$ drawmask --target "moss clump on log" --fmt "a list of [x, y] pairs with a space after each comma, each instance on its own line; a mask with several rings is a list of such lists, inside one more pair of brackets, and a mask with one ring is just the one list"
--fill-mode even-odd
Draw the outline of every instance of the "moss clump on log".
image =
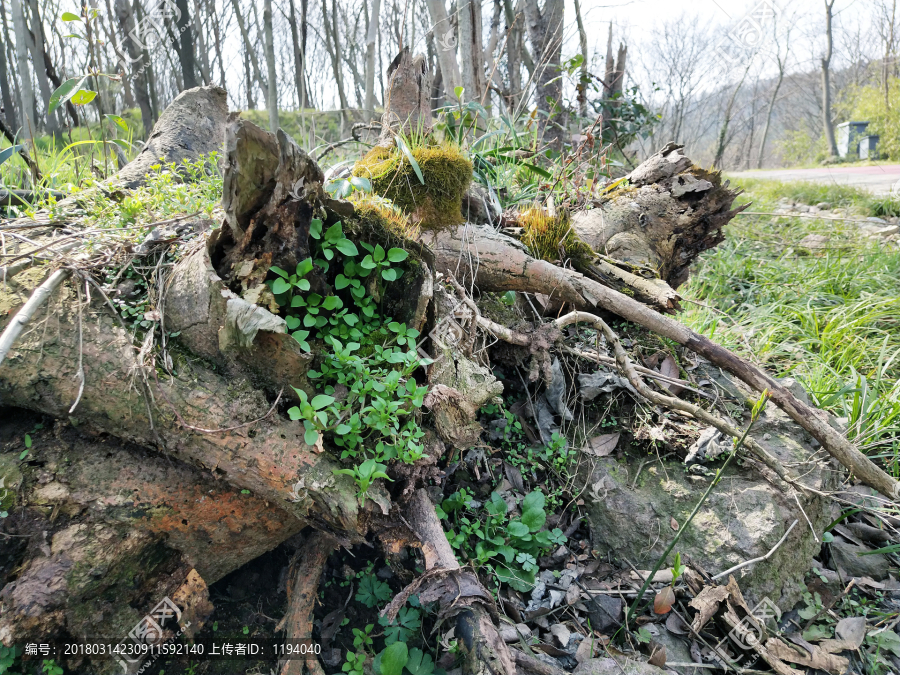
[[363, 228], [373, 228], [377, 231], [382, 229], [408, 240], [415, 241], [420, 233], [419, 225], [411, 222], [410, 217], [388, 200], [376, 195], [357, 193], [350, 200], [355, 206], [355, 214]]
[[374, 193], [388, 198], [424, 229], [437, 230], [447, 229], [464, 222], [461, 208], [463, 195], [471, 182], [473, 166], [457, 146], [449, 144], [415, 146], [410, 152], [420, 169], [424, 184], [420, 180], [409, 158], [396, 147], [376, 146], [357, 162], [353, 170], [353, 175], [371, 180]]
[[556, 262], [567, 259], [588, 263], [594, 258], [594, 252], [587, 244], [583, 242], [572, 227], [569, 212], [565, 209], [561, 209], [554, 215], [539, 207], [533, 207], [518, 215], [518, 222], [523, 229], [522, 240], [534, 257], [550, 262]]

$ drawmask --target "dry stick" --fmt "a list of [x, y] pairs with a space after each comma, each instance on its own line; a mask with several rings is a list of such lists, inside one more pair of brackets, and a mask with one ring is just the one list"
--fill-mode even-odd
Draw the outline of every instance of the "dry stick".
[[[650, 389], [637, 373], [636, 369], [619, 341], [617, 336], [602, 319], [590, 313], [575, 311], [561, 317], [554, 322], [561, 328], [577, 322], [589, 323], [604, 334], [608, 343], [612, 345], [616, 356], [617, 367], [639, 393], [653, 403], [685, 412], [734, 438], [740, 438], [745, 434], [726, 421], [698, 406], [677, 397], [663, 395]], [[785, 481], [803, 488], [780, 462], [752, 438], [747, 438], [744, 443], [763, 463]]]
[[660, 314], [619, 292], [587, 279], [570, 277], [570, 282], [582, 289], [595, 305], [674, 341], [731, 373], [758, 392], [768, 391], [773, 402], [818, 441], [828, 453], [852, 472], [859, 479], [895, 502], [900, 498], [900, 485], [848, 440], [829, 425], [823, 413], [798, 400], [787, 388], [756, 366], [676, 321]]
[[312, 641], [313, 613], [317, 598], [319, 583], [330, 553], [338, 547], [338, 542], [323, 532], [314, 532], [301, 547], [291, 564], [288, 585], [288, 610], [275, 631], [285, 628], [286, 650], [289, 656], [282, 665], [278, 675], [301, 675], [304, 671], [304, 667], [313, 675], [324, 675], [324, 670], [316, 657], [311, 655], [305, 660], [298, 658], [299, 654], [297, 640]]
[[17, 339], [36, 312], [47, 300], [59, 285], [72, 274], [69, 269], [59, 269], [34, 290], [30, 298], [18, 312], [0, 336], [0, 366], [2, 364]]
[[765, 561], [774, 554], [786, 539], [792, 530], [798, 524], [799, 520], [795, 519], [778, 542], [764, 555], [743, 562], [710, 578], [714, 580], [724, 577], [742, 568], [758, 562]]

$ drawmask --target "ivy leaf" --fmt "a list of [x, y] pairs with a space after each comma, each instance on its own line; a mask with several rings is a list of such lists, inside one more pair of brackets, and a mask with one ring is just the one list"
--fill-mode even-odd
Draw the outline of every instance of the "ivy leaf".
[[296, 272], [298, 276], [304, 276], [313, 270], [313, 262], [311, 258], [307, 258], [297, 264]]
[[408, 256], [408, 252], [402, 249], [398, 248], [392, 248], [388, 251], [387, 256], [388, 260], [393, 263], [400, 262], [404, 261]]
[[342, 290], [350, 285], [351, 281], [346, 276], [342, 274], [338, 274], [335, 280], [335, 288], [338, 290]]
[[[277, 274], [285, 279], [288, 279], [289, 275], [286, 271], [279, 267], [274, 265], [269, 268], [269, 270]], [[300, 266], [298, 264], [298, 274], [300, 274], [299, 269]]]
[[342, 300], [336, 296], [331, 295], [325, 298], [322, 304], [322, 307], [327, 310], [332, 310], [337, 309], [343, 306]]
[[381, 274], [384, 280], [389, 281], [395, 281], [398, 277], [397, 270], [393, 269], [384, 269]]
[[381, 262], [386, 258], [386, 253], [379, 243], [375, 248], [374, 253], [373, 251], [372, 256], [375, 262]]
[[279, 277], [273, 281], [272, 289], [273, 293], [277, 295], [282, 294], [288, 292], [291, 288], [290, 283], [284, 279]]
[[310, 236], [316, 239], [320, 239], [321, 238], [323, 222], [319, 219], [312, 219], [310, 226]]
[[287, 411], [290, 420], [295, 421], [299, 420], [301, 417], [301, 412], [299, 407], [293, 406]]
[[307, 445], [312, 446], [316, 445], [316, 444], [319, 439], [319, 432], [314, 429], [307, 429], [304, 434], [304, 440]]

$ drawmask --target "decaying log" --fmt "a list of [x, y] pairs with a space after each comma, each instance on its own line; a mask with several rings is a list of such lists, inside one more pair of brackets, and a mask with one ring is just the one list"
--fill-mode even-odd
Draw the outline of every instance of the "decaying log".
[[718, 172], [707, 172], [696, 166], [680, 152], [684, 146], [669, 142], [663, 149], [646, 160], [627, 176], [627, 183], [603, 196], [592, 209], [573, 213], [572, 227], [581, 238], [597, 252], [633, 265], [652, 269], [674, 289], [686, 281], [690, 266], [699, 254], [723, 241], [722, 227], [732, 218], [750, 204], [732, 209], [733, 200], [741, 193], [728, 188]]
[[670, 339], [687, 348], [734, 375], [758, 392], [768, 390], [774, 403], [818, 441], [835, 458], [858, 478], [892, 500], [900, 499], [900, 485], [829, 424], [826, 415], [797, 399], [787, 388], [756, 366], [674, 320], [660, 314], [629, 296], [596, 282], [573, 270], [565, 269], [531, 257], [521, 242], [496, 232], [487, 227], [467, 225], [451, 232], [423, 233], [422, 237], [434, 250], [437, 271], [454, 276], [461, 282], [472, 283], [482, 291], [519, 291], [544, 294], [583, 310], [603, 309]]
[[425, 57], [420, 54], [412, 57], [409, 47], [404, 47], [391, 63], [388, 69], [389, 81], [385, 98], [385, 112], [382, 118], [381, 143], [392, 141], [392, 134], [402, 129], [403, 133], [429, 131], [432, 123], [431, 108], [431, 80]]
[[150, 172], [152, 166], [161, 162], [181, 164], [183, 160], [194, 161], [202, 155], [222, 151], [225, 126], [228, 116], [227, 92], [219, 86], [208, 86], [185, 90], [179, 94], [158, 119], [148, 139], [138, 156], [109, 179], [125, 188], [134, 188], [141, 184], [146, 174]]
[[[255, 495], [246, 495], [200, 470], [112, 438], [88, 435], [63, 422], [37, 435], [27, 463], [20, 463], [18, 450], [0, 454], [0, 475], [5, 485], [4, 505], [11, 515], [3, 521], [3, 553], [0, 557], [0, 602], [0, 641], [20, 643], [63, 634], [82, 639], [97, 638], [100, 624], [104, 636], [126, 636], [154, 604], [177, 591], [191, 573], [206, 587], [300, 531], [303, 523]], [[18, 420], [5, 409], [0, 436]], [[97, 673], [112, 663], [107, 658], [91, 667]], [[195, 613], [194, 630], [200, 630], [204, 616]]]
[[[85, 309], [80, 339], [76, 303], [70, 290], [61, 290], [48, 317], [20, 336], [0, 370], [0, 401], [65, 419], [78, 394], [77, 366], [81, 358], [85, 374], [84, 392], [75, 416], [80, 423], [129, 441], [159, 449], [173, 456], [206, 469], [237, 487], [248, 489], [304, 521], [312, 520], [342, 537], [357, 540], [360, 524], [355, 484], [349, 479], [332, 473], [338, 465], [327, 455], [305, 444], [301, 426], [275, 415], [249, 427], [241, 425], [265, 416], [271, 404], [245, 381], [230, 379], [186, 359], [176, 363], [176, 377], [148, 376], [148, 366], [139, 361], [129, 335], [117, 325], [100, 299]], [[243, 427], [220, 433], [199, 433], [183, 426], [182, 420], [193, 427], [216, 430]]]

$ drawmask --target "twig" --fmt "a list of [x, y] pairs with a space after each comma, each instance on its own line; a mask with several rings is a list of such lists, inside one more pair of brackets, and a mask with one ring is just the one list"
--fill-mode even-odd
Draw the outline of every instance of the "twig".
[[650, 389], [638, 374], [636, 368], [621, 345], [617, 336], [601, 318], [589, 313], [576, 311], [559, 318], [555, 323], [560, 328], [578, 322], [591, 323], [602, 332], [615, 351], [617, 367], [639, 394], [656, 404], [685, 412], [734, 438], [744, 438], [743, 444], [782, 480], [798, 487], [804, 488], [776, 458], [752, 438], [745, 438], [746, 434], [724, 420], [697, 405], [676, 397], [661, 394]]
[[[70, 416], [75, 411], [83, 395], [85, 384], [85, 376], [83, 366], [83, 313], [85, 304], [89, 304], [89, 295], [87, 303], [82, 303], [82, 297], [80, 284], [76, 284], [76, 289], [78, 297], [78, 341], [79, 345], [78, 368], [75, 376], [79, 382], [79, 389], [75, 401], [69, 411]], [[85, 291], [87, 294], [88, 288], [87, 283], [85, 280]]]
[[2, 364], [13, 345], [35, 313], [47, 300], [60, 284], [71, 275], [71, 271], [67, 269], [58, 269], [51, 276], [35, 289], [30, 298], [18, 312], [0, 336], [0, 364]]
[[762, 556], [748, 560], [711, 577], [714, 580], [724, 577], [742, 568], [758, 562], [764, 561], [771, 557], [783, 543], [799, 521], [795, 519], [778, 542], [772, 548], [769, 552]]

